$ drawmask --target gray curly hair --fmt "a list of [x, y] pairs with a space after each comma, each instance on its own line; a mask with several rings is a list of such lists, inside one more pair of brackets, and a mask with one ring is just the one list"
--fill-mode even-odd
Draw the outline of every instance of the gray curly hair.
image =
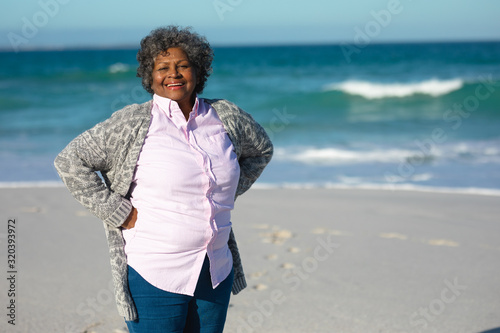
[[189, 60], [196, 69], [199, 80], [194, 91], [196, 93], [201, 93], [205, 86], [206, 81], [212, 72], [211, 64], [213, 59], [213, 51], [205, 37], [191, 31], [191, 27], [181, 28], [177, 26], [171, 25], [170, 26], [157, 28], [141, 40], [141, 47], [137, 54], [137, 58], [139, 65], [137, 72], [137, 77], [142, 77], [142, 85], [146, 91], [152, 94], [155, 92], [151, 89], [152, 81], [152, 74], [156, 57], [160, 54], [166, 52], [168, 48], [176, 47], [181, 48], [187, 55]]

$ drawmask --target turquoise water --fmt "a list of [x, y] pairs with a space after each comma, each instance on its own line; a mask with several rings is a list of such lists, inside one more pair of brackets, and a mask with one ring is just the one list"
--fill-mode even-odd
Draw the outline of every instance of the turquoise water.
[[[215, 48], [214, 73], [209, 79], [203, 97], [230, 99], [249, 112], [264, 126], [273, 140], [276, 150], [274, 159], [259, 181], [260, 185], [313, 186], [409, 187], [500, 190], [500, 43], [450, 43], [446, 44], [402, 44], [370, 45], [347, 59], [338, 45]], [[72, 138], [127, 104], [146, 101], [151, 97], [141, 88], [140, 81], [135, 75], [135, 50], [79, 50], [14, 53], [0, 53], [0, 182], [34, 182], [59, 180], [51, 164], [55, 156]]]

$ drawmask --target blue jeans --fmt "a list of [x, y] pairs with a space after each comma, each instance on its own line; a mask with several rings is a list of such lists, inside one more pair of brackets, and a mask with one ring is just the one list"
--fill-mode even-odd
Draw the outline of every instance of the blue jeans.
[[197, 284], [194, 296], [185, 295], [167, 292], [155, 287], [142, 278], [134, 269], [128, 266], [128, 276], [129, 288], [138, 313], [138, 320], [126, 322], [130, 333], [154, 333], [158, 332], [199, 333], [216, 333], [223, 332], [234, 275], [233, 270], [228, 277], [213, 290], [209, 270], [209, 260], [206, 256]]

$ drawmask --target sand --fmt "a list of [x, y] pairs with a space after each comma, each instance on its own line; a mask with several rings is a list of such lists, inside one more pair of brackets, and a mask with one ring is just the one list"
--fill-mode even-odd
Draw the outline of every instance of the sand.
[[[232, 219], [249, 285], [241, 294], [232, 297], [225, 332], [480, 332], [500, 328], [500, 241], [500, 196], [426, 193], [403, 191], [310, 189], [255, 189], [238, 199]], [[112, 294], [109, 260], [102, 222], [91, 215], [74, 200], [64, 188], [2, 188], [0, 192], [0, 201], [3, 226], [0, 232], [0, 250], [4, 277], [0, 278], [1, 332], [28, 332], [113, 333], [126, 332], [126, 325], [117, 313]], [[16, 219], [16, 326], [8, 325], [9, 286], [6, 257], [7, 247], [7, 220]]]

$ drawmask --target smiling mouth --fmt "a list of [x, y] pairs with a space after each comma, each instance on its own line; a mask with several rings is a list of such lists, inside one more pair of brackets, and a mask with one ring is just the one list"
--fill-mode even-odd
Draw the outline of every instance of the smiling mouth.
[[182, 83], [175, 83], [173, 84], [168, 84], [167, 87], [172, 87], [185, 85]]

